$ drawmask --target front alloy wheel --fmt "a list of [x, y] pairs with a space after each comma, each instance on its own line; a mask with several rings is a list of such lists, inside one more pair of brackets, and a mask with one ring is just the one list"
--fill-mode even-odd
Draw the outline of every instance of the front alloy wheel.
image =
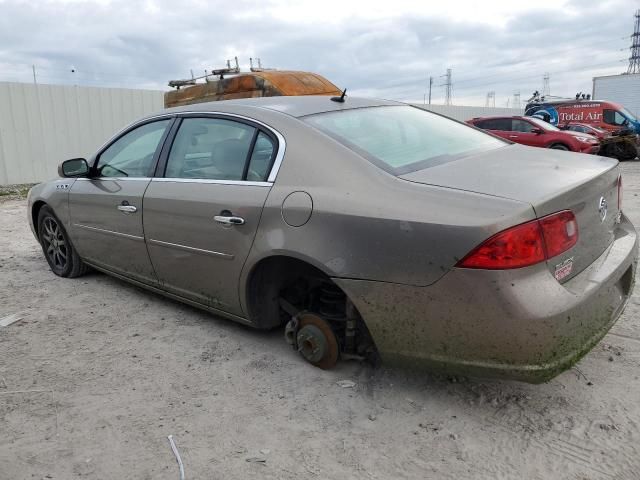
[[60, 227], [57, 222], [53, 217], [48, 216], [43, 220], [42, 246], [48, 261], [54, 271], [64, 271], [67, 266], [69, 258], [69, 252], [68, 247]]
[[43, 252], [48, 263], [52, 271], [58, 276], [71, 278], [79, 276], [87, 272], [88, 268], [81, 259], [73, 247], [65, 230], [60, 222], [48, 206], [43, 206], [40, 211], [38, 217], [38, 227], [39, 237]]

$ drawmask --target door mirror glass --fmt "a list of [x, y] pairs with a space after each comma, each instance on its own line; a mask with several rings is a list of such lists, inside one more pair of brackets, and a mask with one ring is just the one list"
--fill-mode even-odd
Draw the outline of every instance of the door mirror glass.
[[59, 176], [64, 177], [82, 177], [88, 175], [89, 169], [86, 159], [82, 158], [75, 158], [64, 161], [60, 164], [58, 168], [58, 172]]

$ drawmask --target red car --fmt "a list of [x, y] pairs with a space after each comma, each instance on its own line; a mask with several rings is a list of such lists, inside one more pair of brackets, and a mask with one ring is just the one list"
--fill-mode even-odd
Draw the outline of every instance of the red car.
[[597, 138], [589, 134], [562, 130], [538, 118], [521, 116], [513, 116], [511, 117], [495, 117], [475, 118], [467, 121], [468, 124], [487, 130], [496, 135], [513, 142], [531, 146], [594, 154], [599, 151], [600, 144]]
[[608, 131], [591, 125], [580, 123], [571, 123], [567, 124], [558, 126], [562, 130], [567, 130], [580, 133], [585, 133], [596, 137], [600, 141], [604, 140], [612, 134]]

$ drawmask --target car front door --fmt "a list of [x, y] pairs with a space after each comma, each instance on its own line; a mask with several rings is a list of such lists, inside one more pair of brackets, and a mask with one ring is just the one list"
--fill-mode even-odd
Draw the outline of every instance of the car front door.
[[90, 178], [78, 178], [71, 187], [69, 196], [70, 226], [73, 243], [82, 258], [94, 265], [145, 283], [155, 283], [156, 280], [145, 244], [142, 219], [143, 195], [151, 180], [162, 144], [173, 119], [169, 118], [148, 122], [129, 130], [112, 142], [96, 156], [91, 169]]
[[523, 119], [515, 119], [515, 118], [510, 121], [512, 122], [510, 136], [511, 140], [524, 145], [535, 146], [540, 147], [544, 146], [541, 137], [540, 133], [533, 133], [533, 130], [537, 128], [540, 130], [537, 126]]
[[170, 148], [163, 151], [161, 162], [164, 167], [164, 178], [153, 178], [144, 196], [144, 227], [149, 253], [161, 287], [169, 292], [228, 313], [243, 316], [238, 291], [240, 273], [251, 248], [271, 184], [267, 180], [278, 150], [278, 137], [268, 129], [249, 121], [220, 115], [207, 117], [193, 116], [183, 118]]

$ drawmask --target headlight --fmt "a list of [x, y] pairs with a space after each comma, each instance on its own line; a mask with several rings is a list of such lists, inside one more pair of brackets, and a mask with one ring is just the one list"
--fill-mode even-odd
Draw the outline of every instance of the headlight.
[[578, 140], [585, 143], [591, 143], [592, 141], [592, 139], [591, 138], [583, 137], [577, 137]]

